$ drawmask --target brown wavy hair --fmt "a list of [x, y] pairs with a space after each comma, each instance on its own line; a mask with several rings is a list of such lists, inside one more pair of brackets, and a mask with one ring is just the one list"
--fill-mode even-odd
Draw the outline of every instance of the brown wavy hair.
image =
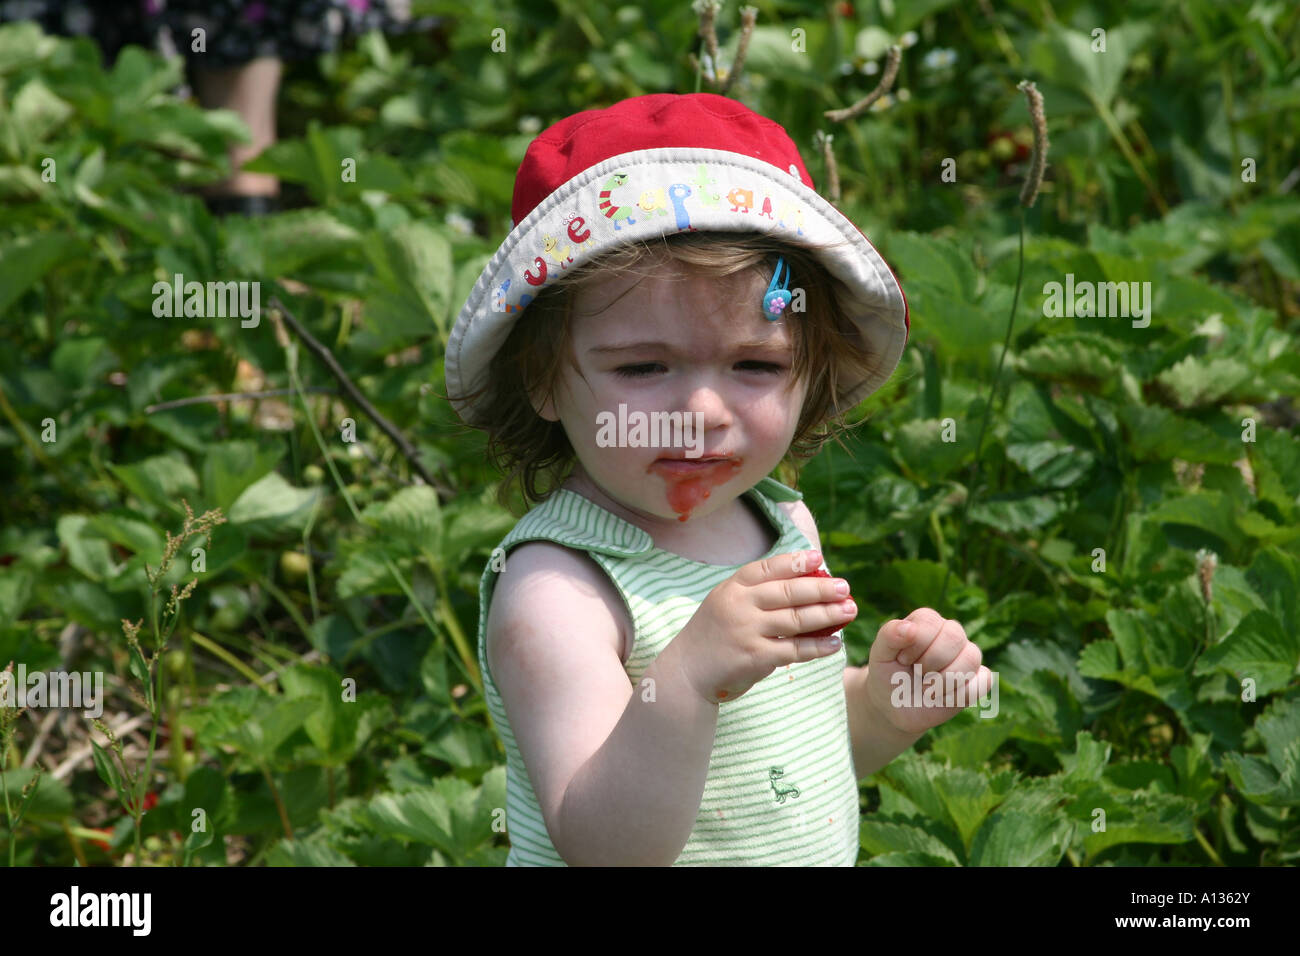
[[[844, 285], [824, 268], [809, 246], [761, 232], [683, 232], [652, 240], [630, 242], [596, 258], [547, 286], [529, 305], [490, 364], [485, 386], [456, 398], [484, 398], [479, 427], [488, 433], [488, 458], [506, 475], [497, 492], [498, 503], [509, 509], [511, 487], [518, 485], [526, 502], [541, 503], [567, 478], [576, 457], [561, 423], [544, 420], [534, 408], [554, 392], [565, 366], [577, 367], [571, 340], [576, 292], [592, 282], [627, 273], [648, 277], [665, 264], [675, 265], [681, 274], [731, 282], [754, 268], [769, 282], [780, 255], [790, 269], [789, 289], [804, 291], [804, 309], [789, 324], [793, 341], [793, 362], [787, 390], [806, 380], [809, 385], [792, 442], [782, 465], [813, 457], [824, 444], [859, 424], [844, 421], [851, 408], [836, 408], [835, 399], [840, 383], [864, 380], [874, 357], [862, 349], [859, 330], [843, 311]], [[639, 281], [617, 298], [639, 286]]]

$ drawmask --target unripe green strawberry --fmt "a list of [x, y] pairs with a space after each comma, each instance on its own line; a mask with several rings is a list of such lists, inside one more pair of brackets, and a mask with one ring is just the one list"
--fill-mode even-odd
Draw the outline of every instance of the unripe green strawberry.
[[300, 580], [306, 576], [310, 565], [307, 557], [303, 552], [285, 550], [280, 556], [280, 568], [287, 580]]

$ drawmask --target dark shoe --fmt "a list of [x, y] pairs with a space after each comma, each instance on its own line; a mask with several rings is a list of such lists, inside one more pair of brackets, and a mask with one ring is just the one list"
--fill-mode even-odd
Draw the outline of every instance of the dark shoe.
[[229, 195], [206, 198], [205, 203], [210, 212], [217, 216], [239, 215], [246, 216], [267, 216], [279, 210], [277, 197], [257, 195], [251, 196]]

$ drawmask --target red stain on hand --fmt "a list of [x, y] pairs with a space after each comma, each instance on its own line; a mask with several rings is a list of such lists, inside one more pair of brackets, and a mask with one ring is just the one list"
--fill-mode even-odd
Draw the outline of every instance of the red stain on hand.
[[[836, 625], [820, 630], [806, 632], [796, 635], [798, 637], [828, 637], [842, 629], [843, 625]], [[832, 576], [828, 571], [818, 568], [802, 576], [824, 578], [831, 578]], [[851, 596], [847, 595], [841, 600], [850, 600]]]

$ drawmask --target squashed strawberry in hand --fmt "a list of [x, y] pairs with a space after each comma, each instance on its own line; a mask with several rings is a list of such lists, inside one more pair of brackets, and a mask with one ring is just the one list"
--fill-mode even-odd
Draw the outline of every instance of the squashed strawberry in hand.
[[[821, 638], [828, 637], [842, 629], [843, 625], [829, 627], [821, 630], [805, 632], [795, 636], [799, 637], [812, 637]], [[807, 576], [825, 578], [831, 578], [832, 576], [829, 572], [821, 568], [818, 568], [803, 575]], [[850, 596], [846, 595], [844, 600], [849, 600]]]

